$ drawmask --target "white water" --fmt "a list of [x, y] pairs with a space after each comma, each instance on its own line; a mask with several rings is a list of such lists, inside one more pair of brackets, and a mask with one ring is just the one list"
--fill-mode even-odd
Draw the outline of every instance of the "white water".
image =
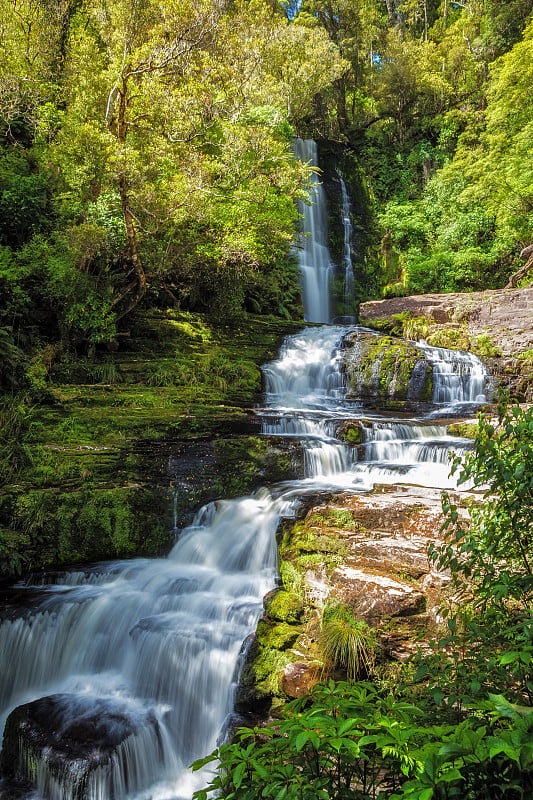
[[343, 206], [344, 253], [344, 264], [345, 268], [344, 275], [344, 299], [345, 313], [347, 317], [347, 322], [355, 322], [355, 319], [350, 312], [353, 308], [354, 300], [355, 286], [353, 265], [351, 255], [352, 232], [351, 213], [351, 206], [344, 180], [340, 177]]
[[[299, 265], [301, 274], [302, 298], [306, 322], [328, 323], [331, 317], [330, 302], [330, 284], [334, 268], [330, 255], [327, 242], [327, 206], [325, 200], [325, 194], [318, 175], [314, 173], [311, 177], [310, 201], [312, 205], [303, 207], [303, 222], [299, 253]], [[318, 168], [316, 141], [296, 139], [294, 145], [295, 156], [302, 161]]]
[[420, 341], [418, 346], [433, 364], [434, 380], [433, 403], [437, 405], [455, 406], [481, 403], [486, 402], [485, 386], [487, 379], [487, 373], [480, 359], [473, 354], [461, 351], [455, 351], [430, 346]]
[[[263, 431], [271, 435], [300, 436], [306, 443], [305, 461], [307, 478], [298, 483], [301, 489], [319, 486], [332, 489], [345, 488], [360, 491], [370, 490], [375, 483], [405, 483], [437, 488], [456, 488], [455, 480], [449, 476], [449, 461], [452, 453], [465, 453], [469, 441], [448, 436], [445, 427], [423, 420], [396, 420], [369, 413], [358, 402], [348, 402], [340, 368], [341, 359], [337, 347], [347, 328], [330, 326], [309, 329], [286, 340], [278, 360], [264, 368], [266, 397]], [[434, 403], [444, 405], [427, 416], [445, 415], [467, 403], [481, 402], [486, 396], [482, 393], [484, 368], [474, 355], [424, 347], [434, 366]], [[365, 438], [359, 452], [335, 439], [334, 429], [341, 419], [360, 420]], [[449, 372], [462, 375], [460, 381], [449, 380]]]
[[[116, 710], [139, 722], [139, 730], [118, 747], [110, 766], [92, 772], [83, 800], [105, 800], [137, 797], [146, 800], [186, 800], [207, 781], [205, 773], [193, 775], [186, 765], [214, 749], [232, 707], [241, 646], [261, 615], [263, 595], [275, 585], [277, 570], [275, 534], [281, 516], [293, 514], [300, 494], [320, 488], [367, 490], [375, 482], [449, 486], [447, 454], [467, 444], [447, 436], [444, 427], [422, 420], [394, 420], [367, 414], [359, 404], [347, 402], [337, 347], [346, 327], [313, 327], [287, 339], [277, 360], [265, 366], [265, 407], [261, 413], [264, 433], [301, 438], [304, 448], [305, 479], [236, 500], [222, 500], [200, 509], [192, 526], [184, 530], [168, 558], [114, 563], [93, 571], [72, 573], [51, 585], [27, 589], [32, 612], [0, 625], [0, 708], [4, 718], [16, 705], [58, 692], [67, 697], [71, 721], [78, 720], [84, 708]], [[477, 360], [423, 346], [435, 365], [435, 403], [447, 407], [483, 398], [482, 370]], [[309, 275], [303, 283], [307, 319], [329, 320], [328, 266], [324, 249], [324, 208], [317, 188], [318, 209], [306, 210], [306, 227], [311, 233], [304, 252], [322, 254], [309, 265]], [[79, 790], [75, 770], [56, 780], [44, 756], [41, 762], [21, 764], [41, 795], [52, 800], [73, 800]], [[336, 424], [343, 419], [360, 419], [366, 438], [359, 452], [335, 439]]]

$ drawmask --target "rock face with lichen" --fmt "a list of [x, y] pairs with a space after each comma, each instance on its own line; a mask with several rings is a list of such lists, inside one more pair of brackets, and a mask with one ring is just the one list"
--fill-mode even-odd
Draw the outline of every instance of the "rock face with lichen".
[[363, 303], [360, 307], [360, 323], [386, 333], [393, 333], [415, 339], [422, 337], [431, 345], [470, 351], [482, 358], [499, 385], [504, 387], [520, 402], [533, 400], [533, 285], [519, 289], [458, 293], [416, 295]]
[[344, 336], [342, 353], [349, 386], [349, 397], [366, 402], [379, 402], [381, 406], [406, 402], [421, 403], [431, 402], [432, 394], [432, 365], [421, 350], [411, 342], [391, 336], [381, 336], [368, 331], [357, 329]]

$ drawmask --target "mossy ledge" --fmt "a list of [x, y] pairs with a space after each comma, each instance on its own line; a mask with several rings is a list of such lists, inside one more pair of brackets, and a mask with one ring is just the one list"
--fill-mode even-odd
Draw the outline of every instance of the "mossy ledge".
[[[427, 558], [427, 544], [439, 540], [442, 515], [440, 491], [409, 487], [377, 486], [374, 491], [362, 495], [342, 494], [312, 498], [302, 509], [297, 520], [282, 520], [278, 533], [281, 586], [265, 596], [264, 613], [255, 633], [247, 642], [245, 663], [236, 697], [236, 710], [246, 716], [276, 714], [288, 699], [306, 694], [319, 679], [332, 672], [320, 642], [322, 613], [328, 602], [343, 603], [377, 632], [376, 675], [396, 672], [417, 646], [419, 639], [428, 639], [434, 634], [442, 592], [449, 578], [434, 571]], [[455, 496], [461, 516], [467, 514], [464, 502]], [[345, 679], [346, 675], [336, 667], [333, 675]]]
[[298, 455], [291, 445], [259, 439], [257, 424], [249, 410], [257, 402], [261, 391], [261, 364], [274, 356], [284, 336], [302, 327], [297, 323], [251, 316], [232, 329], [212, 325], [207, 317], [171, 311], [139, 315], [134, 336], [127, 338], [118, 351], [96, 353], [93, 358], [75, 358], [73, 354], [36, 352], [31, 367], [29, 391], [15, 398], [4, 398], [1, 407], [2, 489], [0, 503], [0, 581], [7, 582], [20, 575], [89, 561], [165, 553], [174, 542], [175, 528], [187, 523], [199, 505], [221, 496], [230, 497], [249, 492], [259, 484], [298, 477]]

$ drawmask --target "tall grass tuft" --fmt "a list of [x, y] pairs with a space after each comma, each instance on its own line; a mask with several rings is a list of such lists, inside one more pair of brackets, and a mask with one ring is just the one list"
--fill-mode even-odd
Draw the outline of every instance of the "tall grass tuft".
[[320, 638], [320, 645], [325, 661], [331, 668], [340, 667], [345, 668], [349, 680], [358, 680], [370, 676], [374, 669], [377, 644], [375, 631], [362, 620], [355, 618], [352, 608], [340, 603], [326, 605], [323, 611]]

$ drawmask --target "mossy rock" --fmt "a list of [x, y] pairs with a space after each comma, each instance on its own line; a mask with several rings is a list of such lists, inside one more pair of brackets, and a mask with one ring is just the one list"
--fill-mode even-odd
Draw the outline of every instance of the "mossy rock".
[[15, 526], [26, 532], [30, 542], [31, 568], [36, 569], [111, 558], [122, 558], [137, 555], [153, 555], [168, 550], [172, 542], [168, 495], [163, 490], [136, 487], [90, 488], [67, 492], [36, 490], [12, 493], [2, 508], [2, 513], [10, 516]]
[[261, 643], [256, 636], [249, 649], [236, 692], [235, 706], [240, 712], [265, 714], [274, 705], [283, 704], [287, 699], [280, 685], [281, 676], [285, 667], [294, 659], [289, 650], [281, 650]]
[[256, 632], [257, 639], [261, 647], [282, 651], [289, 649], [297, 640], [301, 632], [301, 628], [297, 625], [293, 625], [283, 622], [278, 622], [264, 617], [258, 624]]
[[275, 620], [288, 623], [298, 623], [301, 619], [304, 609], [304, 604], [297, 596], [291, 592], [281, 589], [272, 594], [266, 598], [264, 603], [266, 615]]
[[433, 383], [432, 379], [433, 371], [431, 363], [420, 350], [411, 342], [389, 336], [381, 336], [358, 330], [345, 337], [342, 352], [345, 368], [349, 381], [349, 398], [367, 401], [384, 401], [388, 403], [402, 401], [431, 402]]
[[448, 435], [464, 438], [475, 438], [479, 431], [479, 426], [475, 423], [454, 423], [447, 426], [447, 431]]
[[354, 421], [344, 421], [338, 425], [335, 431], [336, 438], [352, 446], [360, 445], [365, 439], [365, 434], [361, 422], [353, 420]]

